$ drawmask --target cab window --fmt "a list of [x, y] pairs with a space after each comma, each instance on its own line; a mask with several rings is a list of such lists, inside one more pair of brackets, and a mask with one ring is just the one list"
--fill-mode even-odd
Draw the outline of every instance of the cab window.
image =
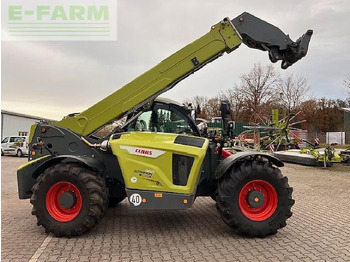
[[154, 108], [148, 111], [143, 112], [142, 114], [127, 127], [127, 131], [135, 131], [158, 132], [170, 133], [183, 134], [195, 134], [196, 132], [192, 129], [187, 116], [176, 110], [168, 106], [154, 106]]
[[9, 137], [7, 137], [3, 139], [1, 143], [7, 143], [9, 141]]

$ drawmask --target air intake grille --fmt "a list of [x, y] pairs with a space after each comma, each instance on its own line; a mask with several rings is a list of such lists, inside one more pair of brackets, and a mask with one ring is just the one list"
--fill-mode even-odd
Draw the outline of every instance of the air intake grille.
[[172, 172], [173, 184], [176, 185], [186, 186], [187, 184], [188, 179], [194, 160], [194, 158], [187, 156], [175, 154], [173, 154], [172, 159]]

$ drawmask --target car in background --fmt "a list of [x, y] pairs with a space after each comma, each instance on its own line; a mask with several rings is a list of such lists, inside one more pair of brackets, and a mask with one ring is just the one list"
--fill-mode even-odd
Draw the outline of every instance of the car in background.
[[1, 143], [1, 155], [16, 155], [19, 157], [21, 157], [25, 155], [28, 155], [28, 137], [26, 136], [10, 136], [4, 138]]

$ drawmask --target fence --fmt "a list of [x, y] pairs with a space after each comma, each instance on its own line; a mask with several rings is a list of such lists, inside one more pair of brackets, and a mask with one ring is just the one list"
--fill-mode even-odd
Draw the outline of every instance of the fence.
[[[350, 131], [345, 131], [347, 132], [308, 132], [308, 140], [312, 142], [314, 142], [314, 138], [317, 137], [319, 138], [321, 144], [322, 143], [326, 143], [328, 142], [327, 135], [328, 133], [328, 138], [330, 138], [330, 133], [342, 133], [342, 136], [345, 135], [345, 139], [342, 141], [345, 141], [345, 144], [350, 144]], [[331, 143], [333, 142], [331, 141], [330, 141]]]

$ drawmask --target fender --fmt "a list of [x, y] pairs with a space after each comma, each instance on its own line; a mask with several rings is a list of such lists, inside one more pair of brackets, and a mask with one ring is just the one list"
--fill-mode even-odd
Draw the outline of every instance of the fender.
[[265, 158], [269, 160], [270, 162], [278, 167], [283, 167], [284, 165], [282, 161], [275, 157], [271, 155], [265, 153], [257, 152], [238, 152], [226, 158], [221, 162], [219, 164], [217, 167], [215, 174], [215, 179], [220, 179], [229, 169], [232, 166], [236, 163], [242, 160], [247, 159], [255, 159], [259, 157]]
[[104, 167], [103, 163], [97, 159], [95, 158], [84, 156], [65, 155], [61, 155], [56, 157], [50, 158], [50, 159], [39, 166], [37, 168], [33, 173], [32, 177], [36, 179], [44, 170], [53, 165], [59, 163], [80, 163], [90, 168], [98, 173], [103, 173]]
[[20, 199], [26, 199], [31, 197], [32, 193], [31, 189], [35, 185], [36, 181], [40, 174], [44, 172], [47, 168], [58, 163], [79, 163], [85, 166], [90, 168], [100, 174], [104, 173], [104, 164], [99, 160], [93, 157], [81, 156], [63, 155], [52, 157], [48, 156], [33, 160], [23, 165], [17, 170], [18, 192]]

